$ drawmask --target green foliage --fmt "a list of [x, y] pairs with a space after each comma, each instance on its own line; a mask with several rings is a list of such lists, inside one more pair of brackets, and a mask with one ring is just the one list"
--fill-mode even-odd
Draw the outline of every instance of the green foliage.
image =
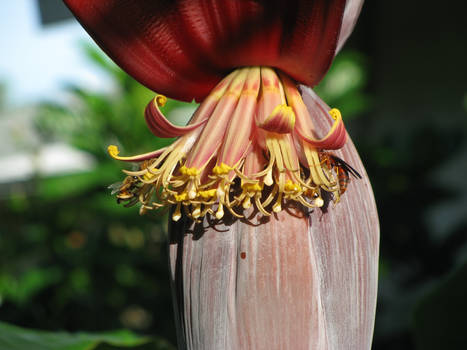
[[128, 331], [119, 331], [96, 334], [86, 333], [80, 333], [72, 334], [64, 332], [48, 332], [31, 330], [10, 325], [4, 323], [0, 323], [0, 349], [3, 350], [99, 350], [116, 350], [120, 349], [131, 350], [170, 350], [174, 348], [165, 341], [160, 339], [137, 336], [133, 333]]
[[[152, 151], [172, 141], [155, 138], [148, 130], [144, 121], [144, 108], [154, 94], [124, 73], [95, 48], [86, 47], [87, 54], [114, 82], [114, 91], [107, 93], [97, 93], [80, 86], [68, 86], [69, 99], [66, 105], [45, 103], [40, 107], [36, 122], [38, 131], [44, 142], [57, 141], [64, 142], [91, 155], [95, 161], [95, 166], [84, 172], [45, 177], [37, 176], [32, 181], [15, 183], [10, 189], [9, 196], [0, 198], [0, 291], [1, 319], [18, 325], [51, 330], [59, 329], [97, 331], [120, 328], [129, 328], [162, 336], [174, 342], [175, 336], [167, 264], [165, 212], [161, 211], [140, 217], [137, 208], [120, 207], [110, 194], [109, 185], [119, 181], [124, 177], [121, 170], [129, 165], [110, 159], [106, 151], [108, 144], [118, 144], [123, 154]], [[170, 101], [163, 110], [168, 114], [176, 107], [187, 104]], [[112, 348], [100, 344], [97, 349]], [[28, 349], [39, 349], [31, 345]]]
[[361, 54], [355, 51], [344, 51], [336, 57], [330, 69], [321, 83], [315, 89], [319, 95], [329, 106], [339, 108], [341, 111], [345, 120], [349, 120], [359, 116], [363, 112], [367, 111], [370, 106], [370, 100], [368, 94], [363, 91], [367, 83], [367, 63], [365, 57]]

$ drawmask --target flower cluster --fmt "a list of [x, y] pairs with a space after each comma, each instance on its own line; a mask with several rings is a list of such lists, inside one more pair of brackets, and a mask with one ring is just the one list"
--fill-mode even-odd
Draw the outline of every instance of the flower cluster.
[[[209, 213], [214, 214], [219, 219], [224, 217], [224, 207], [235, 216], [242, 217], [242, 212], [253, 205], [264, 215], [281, 211], [286, 201], [296, 201], [309, 208], [321, 207], [324, 203], [323, 191], [331, 193], [336, 203], [347, 186], [349, 172], [354, 170], [341, 160], [325, 150], [342, 148], [348, 138], [338, 109], [330, 109], [316, 96], [313, 116], [306, 107], [294, 82], [282, 72], [266, 67], [246, 67], [235, 70], [220, 82], [200, 105], [187, 126], [181, 127], [171, 124], [162, 114], [159, 108], [165, 104], [166, 98], [160, 94], [147, 106], [145, 116], [148, 127], [158, 137], [179, 137], [172, 145], [163, 149], [132, 157], [121, 157], [116, 146], [109, 146], [109, 153], [115, 159], [140, 163], [138, 171], [124, 171], [128, 176], [115, 190], [118, 199], [130, 205], [141, 203], [141, 212], [167, 205], [176, 205], [172, 218], [176, 221], [182, 216], [182, 207], [191, 219], [198, 219]], [[327, 135], [321, 138], [315, 136], [312, 118], [333, 118], [333, 124]]]

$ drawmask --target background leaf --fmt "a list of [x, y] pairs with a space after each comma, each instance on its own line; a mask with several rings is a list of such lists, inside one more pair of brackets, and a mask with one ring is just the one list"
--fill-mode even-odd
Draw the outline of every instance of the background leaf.
[[175, 349], [165, 341], [158, 339], [138, 336], [129, 331], [119, 331], [96, 334], [86, 333], [77, 333], [73, 334], [64, 332], [50, 332], [31, 330], [11, 325], [4, 323], [0, 323], [0, 350], [108, 350], [112, 349], [139, 350], [168, 350]]

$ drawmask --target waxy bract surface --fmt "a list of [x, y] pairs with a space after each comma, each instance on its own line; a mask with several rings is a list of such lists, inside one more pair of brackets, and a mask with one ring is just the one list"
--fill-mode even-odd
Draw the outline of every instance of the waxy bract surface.
[[188, 101], [203, 99], [230, 70], [243, 66], [270, 66], [281, 70], [296, 80], [309, 86], [314, 86], [321, 80], [331, 63], [335, 53], [346, 7], [352, 1], [338, 0], [290, 0], [286, 1], [270, 0], [158, 0], [64, 0], [84, 27], [109, 56], [133, 77], [154, 91], [172, 98]]

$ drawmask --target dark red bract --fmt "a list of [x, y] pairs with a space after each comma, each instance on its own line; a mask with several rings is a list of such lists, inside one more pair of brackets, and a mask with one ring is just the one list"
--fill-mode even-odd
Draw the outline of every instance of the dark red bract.
[[319, 82], [329, 67], [335, 53], [345, 7], [346, 0], [109, 0], [64, 0], [68, 6], [93, 38], [112, 59], [138, 81], [157, 92], [179, 100], [202, 100], [209, 92], [228, 72], [237, 67], [257, 65], [278, 68], [301, 83], [312, 86]]

